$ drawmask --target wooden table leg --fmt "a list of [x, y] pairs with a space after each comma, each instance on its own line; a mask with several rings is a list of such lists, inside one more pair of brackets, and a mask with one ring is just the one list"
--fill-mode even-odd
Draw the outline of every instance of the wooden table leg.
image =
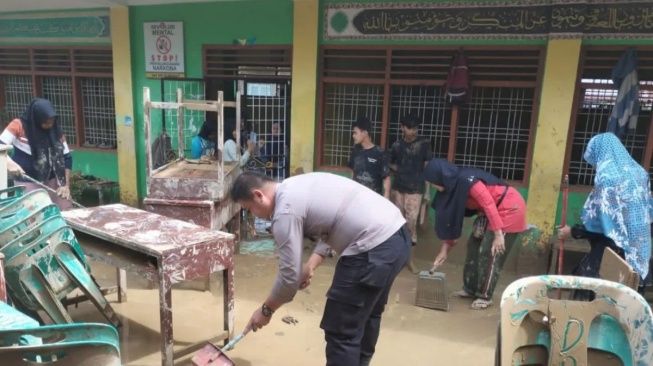
[[160, 317], [161, 350], [162, 364], [164, 366], [172, 366], [174, 358], [173, 353], [173, 331], [172, 308], [172, 296], [171, 298], [172, 285], [170, 280], [165, 273], [160, 263], [158, 276], [159, 278]]
[[117, 293], [118, 303], [122, 303], [127, 301], [127, 293], [126, 295], [127, 283], [126, 272], [125, 270], [120, 268], [116, 268], [117, 282]]
[[224, 315], [223, 319], [224, 323], [224, 330], [228, 333], [228, 337], [225, 341], [225, 345], [234, 335], [234, 322], [235, 318], [234, 305], [234, 267], [232, 266], [223, 270], [223, 296], [224, 302], [223, 306], [224, 310]]

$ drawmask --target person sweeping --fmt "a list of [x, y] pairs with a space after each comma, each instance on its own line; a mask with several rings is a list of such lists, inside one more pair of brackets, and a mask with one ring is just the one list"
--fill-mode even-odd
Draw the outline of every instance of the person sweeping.
[[492, 303], [492, 296], [504, 263], [519, 234], [526, 230], [526, 207], [524, 199], [518, 191], [493, 175], [480, 169], [459, 167], [443, 159], [433, 159], [425, 166], [424, 179], [436, 187], [437, 192], [432, 205], [436, 215], [436, 234], [443, 243], [432, 267], [437, 268], [445, 262], [449, 253], [461, 235], [464, 217], [476, 215], [475, 229], [467, 240], [467, 252], [463, 276], [463, 289], [456, 294], [464, 298], [474, 298], [470, 308], [477, 310], [487, 309]]
[[[410, 234], [405, 226], [406, 222], [398, 208], [382, 196], [350, 179], [327, 173], [308, 173], [286, 179], [280, 183], [262, 175], [246, 171], [236, 179], [230, 192], [231, 199], [260, 218], [271, 219], [272, 232], [279, 255], [279, 271], [274, 285], [268, 297], [252, 315], [245, 329], [256, 331], [267, 325], [275, 312], [284, 304], [292, 301], [297, 291], [309, 286], [315, 270], [332, 249], [340, 255], [331, 286], [327, 293], [327, 299], [320, 327], [324, 330], [326, 342], [326, 365], [331, 366], [366, 366], [370, 363], [380, 331], [381, 318], [394, 279], [408, 260], [411, 243]], [[303, 241], [305, 237], [318, 242], [309, 259], [302, 265]]]
[[24, 185], [27, 192], [41, 188], [36, 184], [20, 178], [25, 174], [34, 179], [55, 190], [57, 194], [49, 193], [53, 202], [62, 210], [73, 208], [70, 192], [70, 177], [72, 166], [72, 157], [56, 113], [50, 101], [42, 98], [34, 98], [21, 117], [11, 121], [0, 135], [0, 143], [14, 146], [13, 159], [8, 159], [8, 169], [10, 174], [17, 176], [16, 180], [20, 185]]

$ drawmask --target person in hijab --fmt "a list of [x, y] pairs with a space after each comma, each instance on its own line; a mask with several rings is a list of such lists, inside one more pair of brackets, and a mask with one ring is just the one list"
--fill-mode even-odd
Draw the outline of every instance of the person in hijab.
[[191, 144], [191, 159], [198, 159], [206, 155], [212, 155], [215, 148], [216, 142], [217, 130], [217, 126], [216, 122], [212, 121], [205, 121], [202, 125], [198, 134], [192, 139]]
[[[581, 223], [571, 228], [567, 226], [560, 228], [559, 235], [563, 238], [573, 237], [577, 239], [588, 239], [591, 249], [580, 262], [573, 273], [580, 276], [597, 277], [605, 248], [609, 247], [625, 259], [628, 264], [644, 279], [648, 276], [651, 253], [651, 224], [653, 217], [653, 200], [651, 196], [649, 175], [646, 170], [632, 158], [617, 136], [611, 133], [605, 133], [594, 136], [589, 142], [583, 157], [586, 162], [596, 169], [593, 188], [585, 202], [581, 216]], [[640, 289], [643, 289], [644, 281], [642, 280]]]
[[72, 157], [64, 136], [55, 111], [50, 101], [42, 98], [34, 98], [21, 117], [10, 122], [0, 136], [0, 143], [14, 146], [13, 158], [9, 162], [9, 172], [18, 175], [19, 184], [25, 186], [27, 191], [41, 188], [30, 182], [20, 180], [20, 175], [24, 174], [56, 190], [57, 195], [49, 193], [54, 203], [64, 210], [72, 207], [69, 184], [72, 165]]
[[526, 206], [523, 198], [518, 191], [493, 175], [480, 169], [459, 167], [443, 159], [433, 159], [425, 166], [424, 179], [435, 187], [437, 192], [432, 204], [436, 215], [436, 234], [443, 243], [433, 265], [433, 269], [442, 265], [446, 260], [450, 251], [461, 236], [464, 217], [476, 215], [475, 228], [467, 241], [467, 252], [463, 277], [463, 289], [455, 294], [464, 298], [474, 298], [470, 308], [477, 310], [485, 309], [492, 305], [492, 298], [503, 264], [519, 234], [526, 230]]

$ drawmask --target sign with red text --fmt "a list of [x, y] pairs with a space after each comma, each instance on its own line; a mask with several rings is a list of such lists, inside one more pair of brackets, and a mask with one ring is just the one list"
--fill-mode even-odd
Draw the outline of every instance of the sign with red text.
[[145, 59], [146, 75], [149, 78], [185, 77], [184, 60], [184, 47], [183, 26], [183, 22], [145, 22], [144, 27]]

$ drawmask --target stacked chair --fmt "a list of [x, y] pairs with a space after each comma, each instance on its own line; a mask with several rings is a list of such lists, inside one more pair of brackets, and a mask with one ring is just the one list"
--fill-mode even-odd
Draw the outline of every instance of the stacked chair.
[[4, 255], [0, 252], [0, 358], [3, 366], [34, 365], [46, 364], [51, 365], [105, 366], [117, 366], [121, 365], [117, 330], [111, 326], [103, 324], [61, 324], [41, 326], [36, 320], [20, 312], [6, 303], [3, 272], [3, 265]]
[[66, 223], [57, 207], [44, 190], [37, 190], [25, 193], [21, 186], [0, 191], [0, 253], [4, 254], [7, 286], [12, 299], [20, 308], [34, 315], [40, 310], [44, 311], [55, 324], [73, 323], [62, 301], [75, 289], [80, 289], [86, 296], [114, 326], [119, 326], [119, 319], [108, 302], [104, 297], [99, 287], [89, 273], [89, 268], [82, 250], [72, 230]]

